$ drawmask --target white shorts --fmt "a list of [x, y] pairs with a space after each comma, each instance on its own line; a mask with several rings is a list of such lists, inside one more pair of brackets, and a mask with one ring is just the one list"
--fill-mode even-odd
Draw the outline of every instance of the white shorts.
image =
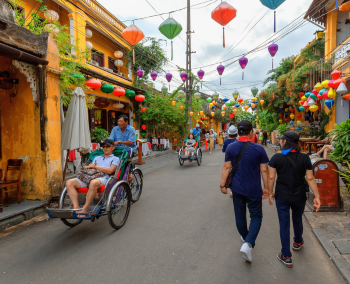
[[[99, 177], [101, 178], [97, 178], [95, 179], [100, 180], [101, 184], [101, 186], [104, 185], [106, 185], [107, 181], [108, 181], [109, 177]], [[84, 182], [80, 180], [77, 178], [75, 178], [80, 184], [82, 188], [87, 187], [89, 186]]]

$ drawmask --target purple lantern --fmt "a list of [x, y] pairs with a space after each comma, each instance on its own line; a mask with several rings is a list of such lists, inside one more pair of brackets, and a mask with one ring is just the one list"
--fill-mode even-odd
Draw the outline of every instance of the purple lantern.
[[[272, 44], [268, 46], [268, 50], [271, 56], [274, 57], [278, 50], [278, 45], [276, 44]], [[272, 59], [272, 70], [273, 68], [273, 57]]]
[[[220, 76], [223, 74], [225, 67], [223, 65], [219, 65], [217, 68], [217, 70]], [[220, 86], [221, 84], [221, 76], [220, 78]]]
[[165, 77], [166, 77], [166, 78], [169, 83], [169, 91], [170, 89], [170, 82], [172, 78], [172, 74], [171, 73], [167, 73]]
[[137, 73], [137, 74], [141, 80], [142, 76], [143, 78], [144, 71], [142, 70], [138, 70]]
[[180, 75], [181, 78], [183, 82], [185, 82], [187, 78], [187, 73], [186, 72], [182, 72]]
[[[205, 72], [203, 70], [199, 70], [197, 73], [197, 74], [200, 80], [201, 79], [202, 80], [204, 76]], [[201, 84], [201, 89], [202, 87], [202, 82]]]
[[[239, 63], [242, 69], [245, 69], [246, 65], [247, 67], [248, 59], [245, 57], [243, 57], [239, 59]], [[242, 73], [242, 80], [244, 80], [244, 70]]]
[[152, 72], [151, 75], [151, 79], [152, 77], [153, 81], [155, 81], [157, 77], [157, 73], [156, 72]]

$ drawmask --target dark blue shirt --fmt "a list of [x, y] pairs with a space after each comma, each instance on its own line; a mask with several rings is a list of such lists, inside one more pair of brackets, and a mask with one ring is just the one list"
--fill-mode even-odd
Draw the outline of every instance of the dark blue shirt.
[[134, 127], [127, 125], [126, 130], [125, 128], [124, 134], [119, 127], [120, 126], [116, 126], [113, 128], [109, 138], [115, 142], [116, 141], [129, 141], [133, 142], [131, 145], [119, 144], [116, 146], [121, 147], [129, 147], [133, 149], [133, 152], [136, 152], [137, 148], [136, 141], [136, 133]]
[[237, 141], [237, 138], [232, 139], [230, 138], [226, 139], [225, 139], [222, 150], [223, 153], [225, 153], [228, 145]]
[[[260, 164], [267, 164], [269, 160], [265, 150], [261, 145], [255, 143], [251, 143], [247, 148], [243, 156], [236, 169], [232, 182], [231, 188], [232, 192], [238, 193], [246, 196], [257, 197], [262, 196], [262, 194]], [[246, 142], [241, 142], [239, 141], [235, 143], [232, 143], [227, 147], [225, 157], [225, 162], [231, 161], [232, 165], [234, 164], [241, 151], [243, 147]]]

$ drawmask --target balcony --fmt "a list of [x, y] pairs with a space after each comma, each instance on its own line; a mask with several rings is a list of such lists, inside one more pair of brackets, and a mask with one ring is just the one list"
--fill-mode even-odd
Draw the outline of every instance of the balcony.
[[347, 66], [350, 56], [350, 36], [347, 38], [341, 43], [339, 45], [331, 54], [334, 59], [333, 67], [336, 68], [344, 67], [341, 65], [346, 64]]

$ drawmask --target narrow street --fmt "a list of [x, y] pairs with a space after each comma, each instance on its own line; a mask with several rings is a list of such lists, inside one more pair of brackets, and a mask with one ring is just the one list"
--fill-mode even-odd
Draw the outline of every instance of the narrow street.
[[[242, 244], [235, 223], [232, 199], [220, 193], [219, 182], [224, 157], [218, 147], [213, 154], [204, 153], [203, 162], [199, 168], [195, 162], [180, 167], [175, 155], [169, 156], [170, 162], [159, 169], [145, 175], [143, 192], [139, 202], [131, 206], [131, 213], [125, 226], [120, 231], [115, 231], [109, 226], [107, 217], [102, 217], [94, 223], [87, 221], [72, 229], [68, 228], [59, 220], [52, 220], [35, 224], [2, 238], [0, 242], [0, 283], [133, 283], [301, 283], [346, 283], [311, 231], [305, 220], [304, 225], [305, 247], [298, 253], [293, 254], [294, 269], [287, 269], [275, 258], [280, 249], [279, 228], [275, 206], [271, 207], [264, 201], [264, 213], [263, 224], [253, 254], [253, 263], [249, 264], [242, 259], [239, 250]], [[272, 152], [266, 148], [271, 157]]]

